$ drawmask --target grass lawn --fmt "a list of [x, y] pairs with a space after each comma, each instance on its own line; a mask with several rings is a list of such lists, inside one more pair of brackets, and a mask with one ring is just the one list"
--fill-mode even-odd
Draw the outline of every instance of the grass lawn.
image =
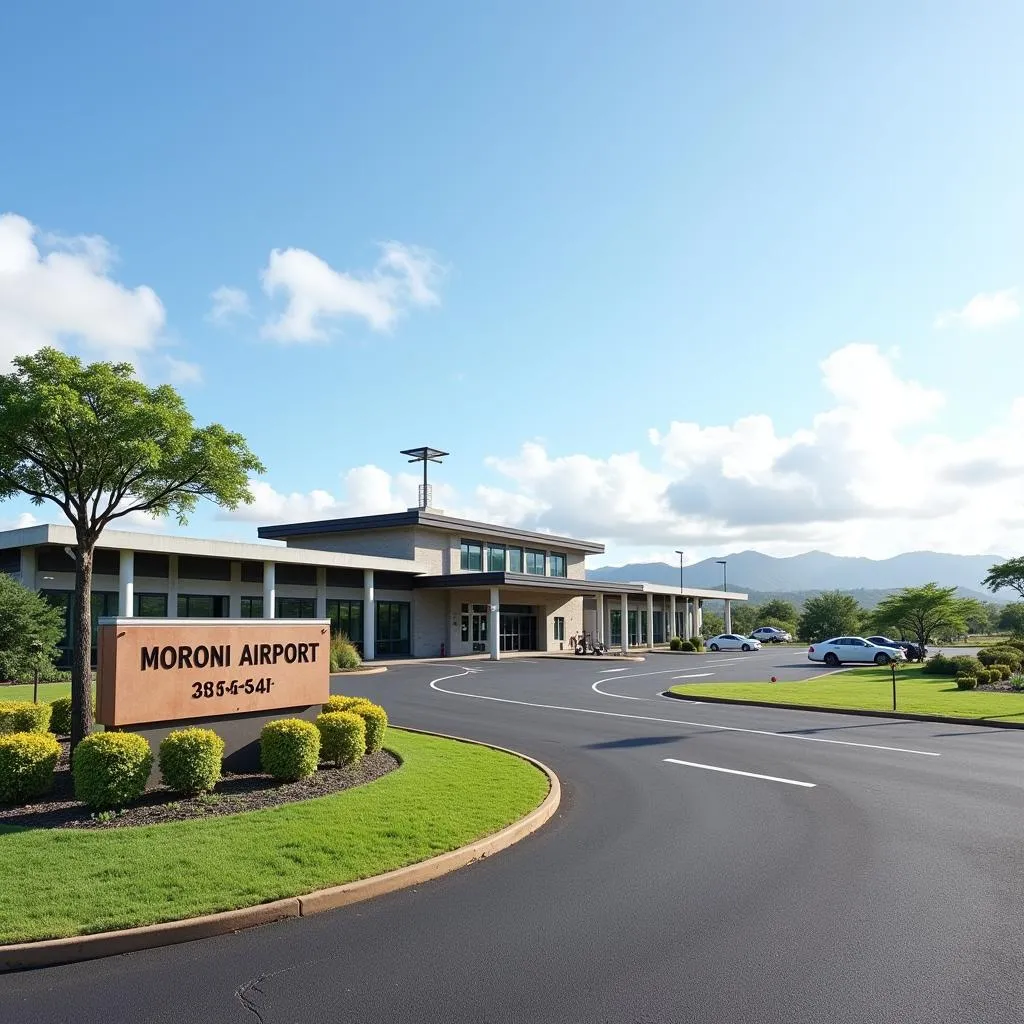
[[[774, 683], [763, 682], [741, 683], [698, 683], [673, 686], [672, 692], [695, 697], [705, 696], [740, 699], [763, 703], [805, 704], [814, 706], [892, 711], [891, 673], [889, 668], [872, 667], [847, 670], [808, 681]], [[922, 666], [905, 666], [897, 672], [897, 711], [943, 715], [975, 719], [994, 719], [1024, 722], [1024, 693], [957, 690], [953, 678], [922, 675]]]
[[402, 759], [402, 767], [372, 783], [326, 797], [262, 811], [143, 827], [105, 830], [39, 830], [0, 828], [0, 943], [60, 937], [154, 923], [258, 904], [366, 877], [429, 858], [500, 830], [538, 805], [548, 792], [547, 777], [523, 760], [485, 747], [389, 729], [385, 745]]
[[[0, 701], [31, 701], [33, 697], [33, 684], [16, 684], [8, 686], [0, 686]], [[58, 698], [69, 696], [71, 691], [69, 682], [61, 683], [39, 683], [39, 702], [50, 702]]]

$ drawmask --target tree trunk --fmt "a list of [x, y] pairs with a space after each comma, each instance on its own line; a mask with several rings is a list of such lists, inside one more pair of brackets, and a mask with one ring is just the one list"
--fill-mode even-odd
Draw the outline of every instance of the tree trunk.
[[80, 541], [76, 554], [76, 570], [73, 659], [72, 672], [72, 699], [71, 750], [75, 748], [79, 742], [91, 733], [93, 726], [93, 693], [91, 665], [91, 590], [93, 567], [93, 544]]

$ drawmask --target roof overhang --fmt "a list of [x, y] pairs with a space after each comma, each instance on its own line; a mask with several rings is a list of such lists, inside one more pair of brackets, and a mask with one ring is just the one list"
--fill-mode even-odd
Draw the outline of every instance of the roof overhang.
[[671, 588], [642, 583], [625, 583], [498, 572], [464, 572], [451, 574], [418, 576], [414, 581], [415, 589], [485, 589], [493, 587], [528, 590], [551, 590], [574, 596], [616, 596], [623, 595], [639, 597], [649, 594], [702, 599], [708, 598], [747, 601], [748, 595], [743, 593]]

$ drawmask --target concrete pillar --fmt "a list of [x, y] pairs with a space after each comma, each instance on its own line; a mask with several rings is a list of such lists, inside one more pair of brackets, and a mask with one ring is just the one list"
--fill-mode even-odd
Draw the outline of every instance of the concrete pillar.
[[654, 604], [654, 594], [649, 592], [646, 596], [646, 635], [645, 639], [648, 650], [653, 649], [654, 645], [653, 626]]
[[724, 602], [724, 630], [727, 634], [732, 632], [731, 605], [731, 600], [727, 599]]
[[119, 556], [119, 615], [123, 617], [134, 617], [134, 550], [121, 549]]
[[322, 619], [327, 618], [327, 572], [326, 567], [317, 567], [316, 572], [316, 617]]
[[500, 626], [500, 599], [499, 588], [493, 586], [490, 590], [488, 614], [488, 639], [490, 655], [490, 659], [495, 661], [500, 660], [500, 638], [499, 634]]
[[666, 640], [671, 641], [678, 633], [677, 618], [676, 599], [675, 595], [670, 595], [669, 600], [670, 605], [668, 634]]
[[595, 641], [603, 643], [605, 634], [604, 609], [603, 594], [597, 593], [596, 598], [595, 634]]
[[693, 638], [695, 630], [695, 600], [687, 597], [685, 612], [685, 635], [684, 639], [688, 640]]
[[231, 561], [230, 568], [229, 616], [232, 618], [241, 618], [241, 561]]
[[36, 549], [32, 547], [23, 547], [20, 552], [20, 577], [22, 585], [32, 592], [37, 589], [36, 577], [37, 579], [36, 564]]
[[629, 652], [628, 608], [628, 594], [620, 594], [621, 620], [621, 647], [624, 654]]
[[168, 609], [167, 613], [169, 618], [177, 618], [178, 614], [178, 592], [179, 588], [178, 555], [172, 552], [168, 557]]
[[703, 599], [696, 599], [695, 626], [695, 633], [701, 633], [703, 622]]
[[276, 618], [276, 563], [265, 560], [263, 574], [263, 618]]
[[364, 569], [363, 602], [363, 661], [371, 661], [375, 659], [375, 596], [374, 569]]

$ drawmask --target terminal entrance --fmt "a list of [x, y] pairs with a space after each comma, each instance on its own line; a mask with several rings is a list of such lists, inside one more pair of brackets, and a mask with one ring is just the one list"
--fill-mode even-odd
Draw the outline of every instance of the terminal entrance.
[[537, 638], [538, 634], [536, 613], [532, 606], [518, 605], [500, 605], [499, 627], [500, 651], [533, 651], [538, 649]]

